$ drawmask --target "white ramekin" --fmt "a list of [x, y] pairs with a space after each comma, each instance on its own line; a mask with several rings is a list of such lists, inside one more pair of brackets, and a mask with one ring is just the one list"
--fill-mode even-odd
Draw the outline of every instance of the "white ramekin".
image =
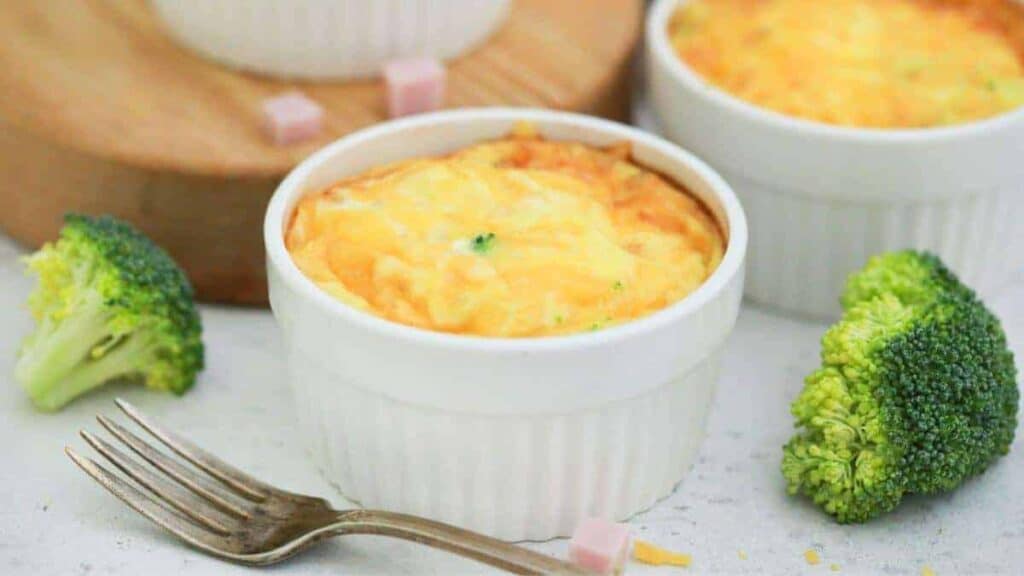
[[[720, 351], [735, 322], [742, 293], [747, 236], [743, 209], [725, 182], [696, 157], [657, 137], [608, 121], [561, 112], [497, 108], [436, 113], [382, 124], [339, 140], [304, 161], [281, 184], [270, 202], [264, 227], [271, 305], [284, 336], [290, 381], [296, 397], [299, 417], [317, 465], [344, 494], [366, 506], [417, 514], [513, 540], [568, 536], [578, 520], [589, 514], [622, 520], [671, 492], [689, 468], [702, 441], [706, 417], [716, 382]], [[548, 138], [601, 145], [630, 140], [637, 161], [681, 183], [705, 202], [729, 237], [723, 262], [706, 283], [684, 300], [646, 318], [598, 332], [550, 338], [504, 339], [459, 336], [410, 328], [350, 308], [322, 291], [295, 267], [283, 243], [283, 230], [297, 201], [304, 195], [373, 166], [410, 157], [441, 154], [508, 134], [516, 122], [526, 120]]]
[[482, 42], [502, 23], [508, 11], [510, 0], [149, 0], [169, 31], [181, 43], [214, 60], [234, 67], [275, 76], [315, 79], [340, 79], [375, 76], [389, 59], [407, 56], [453, 58]]
[[686, 0], [659, 0], [649, 13], [646, 33], [649, 95], [660, 128], [672, 140], [700, 155], [724, 176], [742, 200], [750, 221], [751, 243], [746, 292], [751, 299], [795, 313], [832, 318], [839, 312], [838, 298], [847, 275], [862, 266], [870, 255], [906, 247], [935, 251], [968, 284], [989, 296], [1024, 265], [1024, 110], [960, 126], [918, 130], [882, 130], [839, 127], [793, 118], [751, 105], [710, 85], [676, 57], [666, 31], [671, 14]]

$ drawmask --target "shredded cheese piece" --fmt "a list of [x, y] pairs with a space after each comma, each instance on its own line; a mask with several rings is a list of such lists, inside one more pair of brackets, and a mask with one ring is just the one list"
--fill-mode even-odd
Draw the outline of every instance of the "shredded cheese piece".
[[830, 565], [830, 570], [834, 572], [839, 572], [840, 570], [840, 566], [837, 564], [834, 563]]
[[689, 554], [685, 554], [673, 552], [643, 541], [635, 540], [633, 550], [633, 558], [639, 562], [646, 564], [658, 566], [663, 565], [686, 567], [690, 566], [692, 558]]
[[804, 556], [806, 561], [809, 565], [816, 565], [820, 563], [820, 557], [816, 551], [812, 549], [809, 549], [804, 552]]
[[921, 570], [921, 576], [936, 576], [935, 572], [929, 567], [928, 566], [924, 566]]
[[737, 556], [738, 554], [739, 559], [744, 560], [748, 559], [747, 553], [743, 550], [738, 550]]

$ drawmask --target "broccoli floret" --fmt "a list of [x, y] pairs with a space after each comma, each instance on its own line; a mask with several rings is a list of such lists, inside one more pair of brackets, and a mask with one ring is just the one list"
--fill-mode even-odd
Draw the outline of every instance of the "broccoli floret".
[[784, 447], [782, 469], [790, 494], [803, 493], [842, 523], [866, 521], [897, 506], [905, 494], [930, 494], [952, 490], [1008, 452], [1017, 426], [1018, 391], [1014, 361], [998, 319], [933, 255], [905, 250], [873, 258], [862, 271], [851, 276], [842, 297], [844, 316], [822, 337], [822, 366], [806, 379], [804, 389], [790, 407], [799, 431]]
[[94, 218], [70, 213], [66, 218], [59, 239], [26, 258], [28, 269], [38, 277], [38, 285], [27, 301], [38, 327], [22, 342], [14, 376], [40, 410], [55, 411], [82, 394], [112, 380], [138, 381], [153, 389], [182, 394], [194, 384], [196, 374], [203, 368], [204, 358], [200, 319], [194, 304], [192, 289], [186, 277], [169, 255], [130, 225], [108, 216]]

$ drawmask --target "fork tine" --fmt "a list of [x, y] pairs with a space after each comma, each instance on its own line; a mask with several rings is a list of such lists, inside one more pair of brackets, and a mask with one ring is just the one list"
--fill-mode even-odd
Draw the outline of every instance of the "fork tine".
[[165, 481], [140, 465], [128, 456], [102, 439], [82, 429], [80, 434], [84, 440], [129, 477], [171, 506], [195, 522], [220, 535], [227, 535], [231, 532], [225, 525], [219, 522], [210, 514], [214, 509], [205, 501], [175, 484]]
[[199, 473], [193, 471], [148, 444], [133, 433], [115, 422], [103, 416], [97, 416], [98, 422], [109, 432], [145, 460], [180, 484], [225, 512], [239, 518], [248, 519], [252, 516], [244, 506], [242, 497], [234, 494], [212, 481], [208, 480]]
[[69, 447], [65, 447], [66, 454], [83, 470], [105, 488], [137, 512], [190, 544], [215, 554], [223, 555], [230, 547], [225, 539], [210, 532], [173, 513], [155, 502], [128, 483], [108, 471], [93, 460], [79, 455]]
[[178, 435], [157, 425], [150, 419], [129, 403], [121, 399], [116, 399], [115, 403], [127, 416], [183, 458], [248, 498], [257, 502], [264, 501], [269, 493], [276, 491], [273, 487], [265, 484], [221, 460]]

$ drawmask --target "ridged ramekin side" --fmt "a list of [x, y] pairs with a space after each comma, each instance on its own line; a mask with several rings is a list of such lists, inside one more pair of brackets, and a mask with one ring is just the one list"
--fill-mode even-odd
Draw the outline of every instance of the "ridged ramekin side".
[[1024, 265], [1024, 182], [1018, 188], [999, 188], [970, 195], [928, 201], [893, 203], [862, 203], [794, 194], [726, 170], [721, 170], [747, 209], [751, 237], [747, 274], [746, 293], [752, 300], [791, 312], [822, 318], [833, 318], [839, 315], [839, 298], [848, 275], [862, 267], [871, 256], [887, 251], [911, 248], [928, 250], [937, 254], [967, 284], [984, 296], [993, 295]]
[[429, 56], [445, 59], [454, 57], [480, 43], [500, 25], [508, 11], [509, 0], [289, 0], [150, 0], [168, 30], [178, 41], [209, 58], [233, 67], [282, 77], [337, 79], [374, 76], [389, 59], [404, 56]]
[[649, 507], [670, 492], [691, 467], [701, 443], [718, 372], [718, 352], [686, 374], [639, 397], [613, 402], [600, 408], [568, 414], [538, 415], [483, 415], [454, 412], [401, 402], [342, 381], [311, 358], [291, 357], [289, 367], [299, 418], [316, 466], [343, 494], [365, 506], [420, 515], [512, 540], [540, 540], [569, 535], [578, 521], [587, 515], [623, 519]]

